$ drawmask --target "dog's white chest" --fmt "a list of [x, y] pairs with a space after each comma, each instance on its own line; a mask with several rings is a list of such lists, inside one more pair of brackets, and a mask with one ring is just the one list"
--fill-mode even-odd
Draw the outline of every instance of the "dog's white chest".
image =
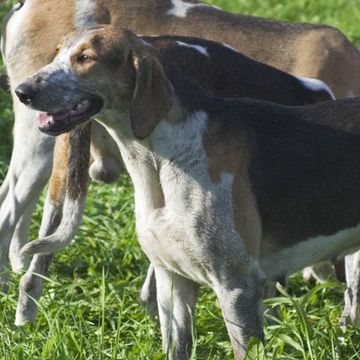
[[185, 228], [186, 225], [180, 215], [174, 216], [169, 213], [166, 208], [153, 211], [146, 221], [137, 220], [137, 229], [139, 240], [143, 249], [151, 261], [155, 265], [172, 271], [202, 283], [207, 283], [208, 280], [194, 249], [190, 245], [191, 240]]
[[[201, 283], [209, 283], [203, 266], [204, 260], [199, 238], [201, 231], [197, 224], [203, 216], [204, 208], [211, 207], [209, 200], [200, 185], [190, 175], [186, 176], [179, 171], [178, 164], [169, 164], [161, 169], [159, 178], [151, 184], [150, 178], [140, 186], [135, 186], [136, 218], [138, 238], [143, 249], [151, 261], [156, 265], [180, 274]], [[149, 206], [148, 195], [151, 187], [151, 193], [154, 194], [154, 188], [160, 184], [162, 203], [153, 199], [150, 203], [162, 204], [158, 207]], [[145, 178], [143, 173], [137, 180], [141, 182]]]
[[230, 271], [231, 266], [237, 266], [243, 258], [248, 256], [234, 223], [233, 200], [233, 175], [223, 173], [219, 182], [214, 184], [209, 174], [208, 156], [204, 148], [202, 135], [207, 123], [206, 113], [198, 112], [193, 114], [188, 124], [169, 125], [165, 123], [159, 124], [151, 140], [141, 143], [123, 135], [126, 130], [116, 131], [109, 129], [120, 148], [124, 161], [133, 181], [135, 190], [135, 204], [137, 232], [140, 244], [152, 263], [200, 283], [210, 284], [211, 280], [208, 274], [220, 273], [219, 277]]
[[[169, 165], [160, 176], [162, 189], [164, 197], [164, 206], [158, 209], [138, 208], [143, 205], [141, 200], [145, 194], [136, 196], [139, 200], [137, 204], [137, 230], [140, 243], [146, 254], [154, 264], [180, 274], [199, 283], [211, 284], [211, 280], [208, 275], [214, 271], [211, 265], [228, 257], [241, 256], [244, 252], [243, 244], [234, 227], [232, 204], [232, 188], [233, 176], [224, 173], [220, 183], [212, 184], [208, 177], [206, 172], [193, 174], [189, 169], [189, 174], [177, 174], [176, 169]], [[225, 243], [229, 245], [220, 249], [219, 244]], [[199, 158], [200, 162], [205, 160]]]

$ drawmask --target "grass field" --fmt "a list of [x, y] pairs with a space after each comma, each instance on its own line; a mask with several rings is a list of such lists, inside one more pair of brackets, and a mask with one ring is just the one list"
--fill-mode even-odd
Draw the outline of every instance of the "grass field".
[[[106, 186], [92, 184], [85, 217], [79, 233], [67, 250], [57, 256], [51, 268], [51, 274], [40, 302], [38, 320], [35, 326], [18, 329], [13, 325], [15, 313], [19, 275], [12, 274], [10, 280], [10, 292], [0, 295], [0, 359], [12, 360], [59, 359], [93, 360], [112, 359], [162, 359], [159, 325], [147, 316], [146, 311], [139, 305], [138, 296], [146, 271], [148, 263], [137, 242], [134, 228], [132, 187], [127, 176], [123, 175], [116, 185]], [[264, 347], [253, 342], [249, 350], [248, 359], [302, 359], [306, 360], [351, 359], [360, 359], [360, 331], [352, 326], [344, 333], [337, 327], [342, 308], [343, 285], [335, 282], [319, 286], [304, 283], [299, 274], [291, 277], [286, 294], [282, 289], [282, 297], [266, 300], [266, 309], [276, 308], [279, 318], [273, 318], [267, 313], [265, 327], [267, 343]], [[323, 22], [341, 28], [360, 48], [360, 0], [280, 0], [214, 0], [213, 3], [228, 10], [249, 14], [298, 21]], [[215, 297], [210, 291], [203, 289], [197, 309], [194, 359], [232, 359], [231, 348]], [[9, 96], [0, 92], [0, 180], [5, 175], [11, 151], [12, 110]], [[33, 219], [32, 238], [36, 238], [41, 216], [41, 203]], [[0, 11], [4, 13], [8, 0]]]

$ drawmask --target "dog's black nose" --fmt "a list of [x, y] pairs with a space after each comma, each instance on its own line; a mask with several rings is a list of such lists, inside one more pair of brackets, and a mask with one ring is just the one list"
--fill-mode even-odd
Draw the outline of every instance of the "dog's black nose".
[[33, 87], [24, 84], [20, 84], [15, 90], [15, 92], [18, 97], [20, 101], [26, 105], [29, 105], [32, 101], [33, 98], [35, 94], [35, 91], [31, 88]]

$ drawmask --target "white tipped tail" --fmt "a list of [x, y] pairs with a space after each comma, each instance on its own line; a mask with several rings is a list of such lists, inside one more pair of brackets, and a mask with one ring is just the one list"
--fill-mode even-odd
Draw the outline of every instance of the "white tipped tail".
[[336, 99], [334, 94], [330, 87], [323, 81], [318, 79], [297, 76], [297, 77], [306, 88], [315, 92], [322, 92], [327, 93], [330, 98], [334, 100]]
[[88, 168], [89, 170], [90, 146], [90, 123], [88, 122], [69, 133], [69, 156], [66, 155], [65, 166], [61, 166], [62, 162], [58, 161], [64, 154], [65, 150], [60, 146], [58, 152], [55, 147], [54, 167], [52, 176], [60, 168], [60, 172], [66, 172], [67, 176], [62, 175], [61, 177], [54, 176], [55, 185], [60, 177], [60, 182], [66, 181], [66, 188], [62, 212], [62, 217], [60, 223], [55, 232], [43, 238], [31, 242], [27, 244], [21, 249], [21, 253], [29, 255], [52, 253], [60, 251], [64, 249], [74, 237], [80, 225], [84, 211], [89, 181]]
[[66, 197], [64, 203], [62, 220], [56, 231], [52, 234], [41, 239], [35, 240], [25, 245], [21, 250], [21, 254], [25, 254], [29, 255], [51, 253], [57, 252], [63, 250], [70, 242], [74, 237], [80, 225], [84, 211], [86, 198], [86, 193], [84, 196], [74, 201]]

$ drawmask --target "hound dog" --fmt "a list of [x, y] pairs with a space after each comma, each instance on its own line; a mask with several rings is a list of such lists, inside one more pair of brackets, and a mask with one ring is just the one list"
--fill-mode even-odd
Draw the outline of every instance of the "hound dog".
[[[319, 102], [332, 99], [333, 95], [327, 85], [318, 80], [299, 78], [253, 60], [239, 53], [233, 49], [215, 42], [194, 38], [175, 36], [153, 36], [141, 38], [145, 41], [151, 43], [160, 53], [163, 57], [185, 75], [204, 89], [216, 95], [227, 97], [250, 97], [275, 101], [284, 104], [295, 105]], [[64, 192], [62, 219], [58, 228], [50, 235], [31, 242], [24, 246], [21, 252], [30, 255], [49, 254], [62, 250], [71, 241], [79, 226], [84, 208], [87, 191], [87, 176], [86, 169], [82, 166], [80, 171], [81, 157], [86, 164], [86, 144], [77, 147], [69, 158], [65, 140], [62, 138], [56, 143], [54, 161], [54, 170], [49, 182], [50, 194], [60, 188]], [[141, 292], [140, 298], [151, 314], [156, 314], [156, 293], [153, 285], [155, 278], [151, 267]], [[26, 293], [32, 298], [39, 293], [39, 287], [32, 277], [25, 275], [21, 282], [20, 295], [26, 289]], [[16, 315], [17, 322], [29, 317], [29, 296], [20, 296]], [[110, 148], [103, 138], [98, 128], [95, 133], [97, 140], [96, 146], [103, 153]], [[117, 148], [106, 157], [122, 161]], [[73, 175], [64, 176], [64, 170], [69, 160], [76, 163], [69, 165], [68, 170]], [[30, 272], [38, 273], [42, 271], [42, 267], [31, 267]], [[50, 118], [41, 116], [40, 122], [46, 121]], [[74, 184], [84, 184], [74, 191]], [[77, 114], [74, 109], [73, 115]]]
[[[194, 35], [226, 43], [252, 57], [297, 75], [322, 79], [330, 85], [337, 97], [353, 96], [360, 93], [359, 65], [360, 59], [358, 52], [339, 30], [326, 26], [288, 23], [232, 14], [198, 1], [168, 0], [147, 1], [143, 0], [126, 0], [119, 2], [104, 0], [25, 0], [15, 8], [4, 29], [3, 53], [8, 71], [10, 84], [12, 90], [32, 73], [51, 61], [55, 53], [55, 48], [61, 37], [76, 28], [88, 24], [118, 22], [143, 34], [175, 34]], [[8, 256], [14, 271], [28, 266], [28, 258], [20, 255], [20, 248], [27, 242], [30, 219], [36, 201], [50, 174], [53, 145], [53, 140], [49, 137], [39, 134], [35, 125], [36, 113], [23, 107], [14, 97], [15, 124], [14, 129], [14, 147], [8, 173], [0, 189], [0, 242], [1, 252], [0, 265], [1, 281], [5, 284]], [[58, 189], [48, 194], [40, 235], [41, 238], [55, 230], [57, 224], [50, 221], [61, 216], [63, 191]], [[119, 169], [112, 167], [117, 162], [107, 156], [108, 152], [99, 153], [95, 147], [95, 151], [101, 155], [90, 169], [91, 175], [102, 180], [116, 177]], [[48, 266], [43, 266], [52, 260], [47, 256], [42, 254], [33, 259], [30, 269], [37, 268], [42, 275], [46, 275]], [[42, 279], [29, 271], [26, 275], [30, 282], [43, 283]], [[97, 139], [107, 135], [101, 127], [97, 125]], [[357, 304], [357, 298], [352, 298], [349, 303], [355, 308]], [[29, 316], [20, 320], [19, 323], [33, 319]], [[36, 300], [42, 291], [37, 291]]]
[[250, 336], [263, 339], [261, 310], [262, 286], [269, 280], [358, 247], [360, 243], [359, 175], [360, 171], [359, 99], [338, 100], [302, 107], [290, 107], [253, 100], [233, 100], [212, 96], [191, 82], [164, 59], [148, 44], [129, 31], [110, 25], [80, 30], [65, 40], [54, 61], [29, 78], [15, 90], [23, 103], [42, 112], [40, 128], [44, 133], [57, 134], [83, 124], [93, 115], [106, 127], [118, 146], [135, 188], [136, 229], [141, 246], [155, 267], [159, 313], [164, 349], [174, 359], [185, 359], [191, 352], [191, 316], [196, 302], [198, 285], [205, 284], [214, 290], [219, 300], [236, 359], [243, 359]]

